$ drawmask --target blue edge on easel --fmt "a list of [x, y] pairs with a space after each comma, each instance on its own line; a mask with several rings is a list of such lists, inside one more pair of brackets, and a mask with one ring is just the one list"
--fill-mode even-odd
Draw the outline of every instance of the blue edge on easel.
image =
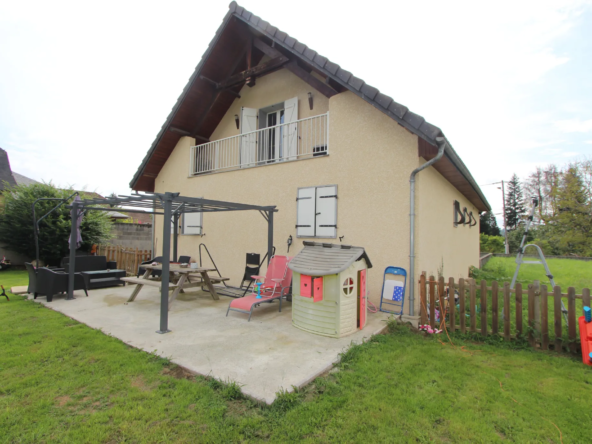
[[[405, 269], [398, 267], [389, 266], [385, 270], [383, 278], [383, 283], [382, 290], [380, 295], [381, 299], [380, 306], [380, 311], [397, 315], [402, 315], [406, 289], [407, 273]], [[388, 300], [383, 299], [384, 287], [386, 279], [387, 274], [395, 275], [404, 277], [403, 297], [400, 302], [396, 301]], [[386, 307], [383, 310], [383, 305], [391, 307]], [[391, 311], [397, 309], [399, 311]]]

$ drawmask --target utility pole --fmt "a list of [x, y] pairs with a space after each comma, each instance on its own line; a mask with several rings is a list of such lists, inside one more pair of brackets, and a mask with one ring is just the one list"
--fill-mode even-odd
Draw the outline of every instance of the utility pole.
[[494, 185], [501, 184], [501, 187], [497, 187], [497, 189], [501, 189], [502, 191], [503, 207], [503, 217], [504, 227], [505, 249], [505, 254], [509, 254], [509, 247], [507, 231], [506, 209], [505, 200], [505, 182], [502, 180], [501, 182], [497, 182], [486, 185]]

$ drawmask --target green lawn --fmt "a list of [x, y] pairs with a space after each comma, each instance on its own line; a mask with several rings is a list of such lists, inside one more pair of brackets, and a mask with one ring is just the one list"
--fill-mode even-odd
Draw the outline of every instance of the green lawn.
[[[570, 286], [575, 288], [579, 295], [584, 287], [592, 289], [592, 261], [589, 262], [569, 259], [548, 259], [547, 263], [557, 285], [561, 286], [565, 293]], [[483, 270], [484, 279], [488, 281], [492, 280], [505, 281], [511, 282], [513, 276], [516, 268], [515, 258], [492, 257], [485, 266]], [[542, 285], [546, 285], [551, 289], [550, 284], [545, 272], [544, 266], [535, 264], [523, 264], [520, 269], [518, 281], [524, 283], [531, 283], [535, 280], [540, 280]], [[526, 258], [526, 260], [537, 260], [534, 258]]]
[[[589, 441], [592, 418], [592, 369], [569, 357], [487, 344], [474, 344], [455, 339], [455, 346], [440, 344], [447, 338], [425, 337], [411, 332], [405, 327], [393, 325], [390, 333], [349, 350], [333, 373], [316, 380], [298, 393], [281, 395], [273, 406], [261, 406], [242, 398], [237, 386], [187, 374], [159, 357], [133, 349], [125, 344], [42, 306], [15, 296], [10, 301], [0, 300], [0, 438], [2, 442], [251, 442], [261, 441], [280, 442], [560, 442], [557, 427], [561, 430], [564, 443]], [[4, 286], [27, 283], [25, 273], [2, 272], [0, 281]]]

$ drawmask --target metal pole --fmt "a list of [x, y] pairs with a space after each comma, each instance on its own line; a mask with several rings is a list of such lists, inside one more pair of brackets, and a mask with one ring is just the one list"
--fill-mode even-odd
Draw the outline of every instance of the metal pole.
[[505, 191], [504, 182], [502, 179], [501, 183], [502, 187], [503, 207], [504, 232], [505, 240], [505, 254], [509, 254], [509, 246], [507, 232], [506, 212], [505, 201]]
[[166, 192], [163, 200], [164, 212], [163, 238], [162, 265], [161, 293], [160, 316], [160, 330], [156, 333], [163, 334], [169, 332], [168, 325], [168, 297], [169, 289], [170, 253], [171, 229], [170, 223], [172, 215], [172, 203], [175, 197], [178, 196], [178, 193], [170, 193]]
[[173, 262], [177, 262], [178, 258], [178, 253], [177, 249], [178, 243], [178, 231], [179, 217], [179, 213], [175, 212], [173, 216], [173, 224], [174, 222], [173, 231]]
[[68, 281], [68, 294], [66, 300], [74, 300], [74, 290], [75, 268], [75, 262], [77, 243], [77, 219], [79, 210], [78, 207], [77, 202], [73, 202], [71, 212], [71, 219], [70, 250], [70, 254], [68, 268], [69, 266]]
[[37, 201], [35, 201], [32, 205], [32, 209], [34, 225], [34, 239], [36, 250], [36, 260], [35, 269], [39, 268], [39, 262], [40, 258], [38, 234], [38, 223], [36, 218], [35, 205]]
[[267, 212], [268, 216], [268, 244], [267, 253], [268, 257], [267, 260], [268, 266], [272, 255], [273, 245], [273, 217], [274, 213], [273, 211], [269, 211]]

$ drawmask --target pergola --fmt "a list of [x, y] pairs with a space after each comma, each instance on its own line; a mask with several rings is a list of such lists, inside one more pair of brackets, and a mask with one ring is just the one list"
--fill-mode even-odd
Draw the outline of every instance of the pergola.
[[86, 210], [109, 211], [122, 211], [114, 206], [124, 206], [127, 213], [148, 213], [164, 216], [163, 231], [162, 274], [160, 314], [160, 329], [156, 332], [162, 334], [169, 332], [168, 325], [168, 305], [169, 275], [171, 256], [171, 224], [166, 221], [173, 221], [173, 262], [177, 261], [178, 221], [183, 213], [197, 213], [239, 211], [254, 210], [260, 212], [268, 224], [268, 236], [267, 257], [271, 259], [273, 244], [273, 214], [278, 211], [275, 206], [262, 206], [211, 200], [199, 198], [180, 196], [180, 193], [157, 193], [135, 194], [128, 196], [116, 196], [104, 198], [86, 199], [72, 202], [67, 208], [71, 208], [72, 223], [70, 241], [68, 300], [73, 300], [76, 253], [77, 225], [76, 221], [80, 214]]

